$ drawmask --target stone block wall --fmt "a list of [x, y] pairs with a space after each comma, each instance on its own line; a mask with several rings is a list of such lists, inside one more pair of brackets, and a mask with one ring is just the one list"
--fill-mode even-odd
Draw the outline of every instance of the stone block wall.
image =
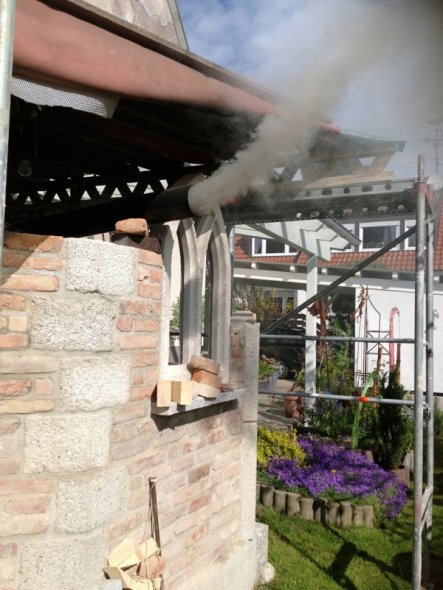
[[[249, 402], [246, 410], [235, 401], [169, 417], [150, 416], [151, 398], [158, 376], [162, 267], [161, 257], [154, 253], [91, 239], [73, 239], [6, 233], [0, 306], [0, 590], [98, 590], [116, 586], [104, 579], [102, 571], [108, 551], [128, 536], [139, 542], [149, 528], [148, 480], [156, 475], [162, 545], [168, 564], [165, 576], [167, 590], [224, 588], [222, 578], [230, 584], [237, 562], [243, 564], [236, 589], [252, 589], [256, 577], [254, 525], [255, 479], [245, 497], [243, 469], [252, 470], [255, 425]], [[244, 340], [235, 348], [237, 382], [241, 361], [251, 364]], [[252, 382], [248, 399], [257, 394]], [[237, 332], [245, 331], [237, 321]]]

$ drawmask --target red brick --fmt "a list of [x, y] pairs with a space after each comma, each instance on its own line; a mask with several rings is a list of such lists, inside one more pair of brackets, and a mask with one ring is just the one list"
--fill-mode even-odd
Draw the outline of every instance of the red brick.
[[63, 237], [55, 236], [44, 236], [31, 234], [21, 233], [5, 232], [4, 242], [5, 248], [28, 251], [51, 252], [59, 252], [61, 249], [64, 241]]
[[166, 460], [166, 455], [164, 451], [159, 451], [151, 455], [139, 459], [130, 464], [128, 468], [128, 473], [131, 475], [135, 475], [146, 471], [151, 468], [159, 465]]
[[113, 413], [113, 422], [116, 424], [126, 422], [140, 418], [142, 418], [147, 415], [146, 403], [143, 401], [139, 401], [126, 404], [120, 407], [115, 409]]
[[6, 329], [8, 325], [8, 318], [6, 317], [1, 316], [0, 319], [0, 330], [6, 330]]
[[136, 319], [135, 322], [135, 330], [136, 332], [140, 331], [153, 332], [159, 333], [160, 325], [159, 321], [148, 319], [144, 320], [140, 320]]
[[50, 480], [44, 479], [35, 479], [24, 479], [2, 480], [0, 482], [0, 495], [22, 494], [39, 493], [47, 493], [52, 491], [53, 484]]
[[125, 233], [135, 235], [140, 235], [145, 236], [148, 232], [148, 225], [145, 219], [141, 218], [128, 218], [128, 219], [117, 221], [115, 224], [115, 231], [118, 233]]
[[51, 496], [49, 495], [37, 495], [39, 496], [17, 497], [12, 499], [7, 502], [5, 506], [5, 511], [10, 514], [33, 514], [46, 512], [50, 504]]
[[209, 358], [203, 357], [196, 355], [192, 355], [189, 362], [189, 366], [192, 370], [196, 370], [201, 369], [208, 372], [215, 374], [213, 375], [218, 375], [220, 371], [220, 363]]
[[220, 389], [221, 383], [221, 378], [217, 375], [216, 375], [211, 372], [201, 369], [194, 369], [192, 373], [192, 380], [198, 383], [209, 386], [216, 389]]
[[224, 440], [226, 439], [226, 433], [222, 430], [221, 430], [211, 433], [207, 436], [207, 441], [208, 445], [211, 445]]
[[35, 384], [35, 394], [38, 396], [52, 395], [53, 391], [53, 383], [51, 379], [47, 378], [44, 378], [40, 379], [36, 379]]
[[7, 309], [17, 311], [24, 311], [25, 309], [26, 301], [25, 297], [19, 295], [15, 295], [3, 293], [0, 296], [0, 310], [5, 310]]
[[132, 380], [131, 382], [133, 386], [140, 385], [144, 383], [144, 371], [140, 370], [133, 370], [132, 373]]
[[193, 512], [207, 505], [211, 502], [212, 497], [212, 493], [207, 493], [192, 501], [189, 508], [189, 512]]
[[2, 262], [4, 268], [17, 268], [24, 267], [22, 268], [30, 267], [30, 255], [19, 253], [15, 253], [5, 250], [3, 254], [3, 258]]
[[25, 334], [0, 334], [0, 349], [17, 349], [26, 347], [28, 344], [28, 336]]
[[159, 361], [159, 356], [158, 352], [144, 352], [138, 351], [134, 352], [133, 359], [133, 367], [157, 366]]
[[0, 558], [4, 558], [15, 557], [17, 554], [17, 544], [15, 543], [0, 543]]
[[154, 266], [162, 266], [162, 259], [161, 255], [147, 250], [138, 250], [138, 259], [140, 263], [146, 264]]
[[122, 314], [139, 315], [147, 316], [152, 314], [152, 306], [149, 302], [136, 300], [137, 301], [128, 300], [120, 302], [120, 307]]
[[21, 421], [17, 418], [11, 418], [7, 417], [9, 418], [0, 418], [0, 435], [9, 434], [11, 434], [15, 432], [21, 424]]
[[131, 400], [140, 400], [146, 398], [150, 398], [152, 395], [154, 390], [154, 386], [150, 386], [146, 387], [135, 387], [131, 389]]
[[30, 392], [31, 384], [31, 380], [0, 380], [0, 396], [5, 397], [11, 397], [25, 395]]
[[208, 522], [205, 522], [205, 523], [201, 525], [197, 528], [190, 532], [186, 537], [185, 543], [187, 548], [195, 543], [200, 539], [205, 536], [207, 532], [209, 527]]
[[133, 514], [121, 520], [116, 523], [110, 528], [109, 535], [111, 539], [125, 535], [125, 536], [132, 531], [138, 527], [146, 522], [146, 512], [145, 507], [143, 510]]
[[52, 256], [43, 257], [33, 257], [33, 266], [35, 270], [39, 270], [58, 271], [62, 270], [63, 266], [63, 262], [61, 258]]
[[162, 279], [162, 274], [163, 274], [161, 270], [153, 269], [151, 269], [150, 272], [150, 281], [154, 283], [160, 283]]
[[28, 319], [26, 315], [19, 316], [15, 315], [9, 317], [8, 327], [10, 332], [26, 332], [28, 328]]
[[6, 289], [11, 289], [25, 291], [52, 292], [57, 291], [59, 287], [59, 281], [57, 277], [44, 275], [28, 275], [12, 274], [14, 275], [5, 276], [3, 286]]
[[17, 515], [15, 518], [11, 518], [3, 524], [0, 530], [0, 536], [8, 537], [15, 535], [30, 535], [39, 534], [47, 531], [49, 524], [48, 518], [45, 516], [28, 515]]
[[160, 285], [152, 285], [143, 283], [138, 285], [138, 296], [153, 299], [157, 299], [157, 300], [161, 298], [161, 290]]
[[201, 465], [189, 471], [188, 475], [188, 479], [189, 483], [193, 483], [202, 479], [208, 476], [210, 469], [211, 466], [208, 462], [207, 464]]
[[13, 458], [7, 458], [5, 459], [0, 459], [0, 475], [10, 475], [14, 474], [18, 472], [20, 468], [20, 460]]
[[150, 349], [158, 347], [158, 335], [132, 334], [122, 334], [119, 338], [119, 342], [120, 348], [125, 350], [138, 349]]
[[127, 316], [123, 316], [118, 319], [117, 324], [117, 328], [118, 330], [127, 332], [128, 331], [132, 331], [134, 322], [133, 318]]

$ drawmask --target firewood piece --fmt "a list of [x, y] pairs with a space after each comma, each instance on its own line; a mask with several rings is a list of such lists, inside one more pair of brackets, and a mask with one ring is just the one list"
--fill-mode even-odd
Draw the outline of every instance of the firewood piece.
[[202, 369], [209, 372], [215, 374], [213, 375], [218, 375], [220, 371], [220, 363], [211, 359], [203, 357], [196, 355], [192, 355], [188, 365], [191, 370], [198, 369]]
[[194, 369], [192, 375], [192, 380], [198, 383], [202, 383], [218, 389], [220, 389], [221, 383], [221, 378], [217, 375], [202, 369]]
[[161, 380], [157, 382], [156, 393], [156, 403], [158, 407], [170, 407], [172, 403], [172, 382], [165, 380]]
[[133, 566], [138, 564], [140, 561], [135, 552], [135, 545], [133, 541], [129, 539], [125, 539], [114, 549], [108, 557], [107, 561], [109, 566], [116, 567], [123, 569], [129, 568]]
[[172, 400], [176, 403], [180, 405], [188, 405], [192, 403], [192, 381], [173, 381], [171, 390]]
[[140, 562], [150, 557], [156, 553], [159, 549], [157, 544], [153, 538], [150, 538], [142, 543], [136, 548], [135, 552]]

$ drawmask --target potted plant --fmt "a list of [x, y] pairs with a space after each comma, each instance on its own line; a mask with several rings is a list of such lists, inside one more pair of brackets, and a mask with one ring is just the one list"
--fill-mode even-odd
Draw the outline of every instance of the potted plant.
[[264, 389], [274, 390], [276, 382], [278, 378], [278, 369], [274, 363], [273, 360], [268, 358], [264, 355], [262, 355], [259, 360], [259, 388]]

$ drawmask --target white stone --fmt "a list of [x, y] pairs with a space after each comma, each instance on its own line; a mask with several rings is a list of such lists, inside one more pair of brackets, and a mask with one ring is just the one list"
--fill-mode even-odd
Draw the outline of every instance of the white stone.
[[52, 415], [30, 415], [25, 418], [25, 450], [24, 469], [25, 473], [51, 472], [56, 473], [75, 473], [84, 471], [91, 468], [102, 467], [107, 464], [109, 455], [111, 423], [111, 411], [104, 410], [100, 412], [62, 416]]
[[107, 552], [105, 531], [101, 531], [91, 535], [53, 540], [37, 539], [33, 542], [23, 542], [20, 551], [20, 566], [21, 578], [19, 590], [52, 590], [56, 589], [65, 590], [83, 590], [96, 586], [100, 587], [103, 582], [103, 568]]
[[100, 297], [92, 296], [84, 296], [81, 300], [69, 299], [60, 299], [56, 302], [48, 299], [38, 298], [33, 299], [32, 322], [32, 329], [31, 334], [33, 347], [40, 349], [76, 351], [106, 351], [112, 349], [112, 336], [116, 311], [113, 304]]
[[268, 563], [268, 532], [269, 528], [267, 524], [256, 522], [255, 527], [256, 525], [257, 551], [257, 557], [258, 571], [259, 570]]
[[56, 508], [55, 527], [58, 532], [75, 534], [88, 532], [107, 523], [112, 519], [121, 515], [127, 502], [128, 490], [128, 477], [126, 472], [116, 471], [105, 473], [83, 480], [62, 481], [59, 485], [56, 500]]
[[59, 405], [59, 409], [63, 411], [93, 411], [101, 408], [114, 406], [126, 403], [129, 399], [130, 391], [131, 359], [127, 356], [114, 356], [99, 356], [87, 358], [71, 358], [62, 362]]
[[267, 564], [266, 564], [260, 569], [258, 577], [258, 584], [262, 585], [270, 583], [274, 578], [276, 574], [276, 570], [272, 564], [268, 562]]
[[256, 539], [256, 525], [255, 521], [256, 509], [256, 460], [257, 423], [243, 423], [243, 433], [241, 448], [241, 464], [242, 468], [241, 473], [241, 525], [240, 529], [243, 540], [248, 541], [252, 539]]
[[132, 248], [98, 240], [82, 239], [72, 239], [66, 239], [67, 247], [67, 254], [66, 285], [67, 289], [84, 293], [91, 292], [97, 292], [104, 295], [119, 296], [132, 294], [135, 288], [137, 277], [136, 273], [137, 257], [137, 251]]

